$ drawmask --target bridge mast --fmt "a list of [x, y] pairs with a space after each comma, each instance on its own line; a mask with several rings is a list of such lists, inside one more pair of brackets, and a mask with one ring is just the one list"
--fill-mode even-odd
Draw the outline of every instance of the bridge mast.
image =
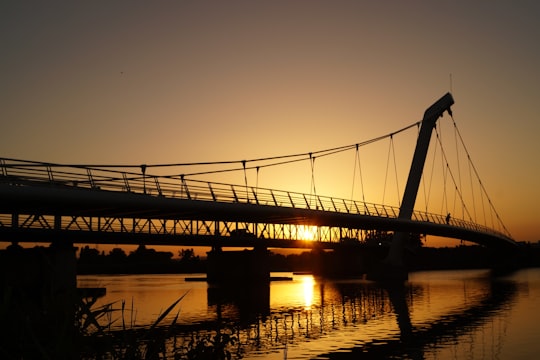
[[[436, 124], [437, 119], [443, 115], [446, 110], [451, 116], [451, 111], [450, 107], [454, 104], [454, 100], [451, 94], [447, 93], [432, 105], [425, 111], [412, 162], [405, 190], [402, 201], [398, 218], [405, 220], [410, 220], [413, 212], [427, 154], [432, 132]], [[396, 270], [403, 268], [403, 259], [404, 245], [409, 233], [399, 232], [395, 232], [392, 241], [390, 249], [387, 257], [383, 262]], [[406, 272], [401, 271], [402, 275], [406, 277]]]

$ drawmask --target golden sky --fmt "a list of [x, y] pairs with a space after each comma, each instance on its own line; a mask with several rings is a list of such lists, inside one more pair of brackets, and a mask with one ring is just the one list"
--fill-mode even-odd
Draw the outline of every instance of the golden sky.
[[[539, 201], [540, 167], [540, 111], [537, 103], [540, 98], [540, 4], [536, 1], [275, 1], [96, 1], [3, 1], [0, 5], [0, 122], [0, 157], [63, 163], [113, 164], [174, 163], [246, 159], [306, 152], [353, 144], [395, 131], [421, 119], [425, 109], [449, 90], [455, 98], [454, 117], [483, 183], [506, 226], [518, 241], [540, 241]], [[318, 194], [350, 198], [355, 155], [350, 153], [332, 162], [332, 169], [316, 162], [315, 177]], [[310, 193], [311, 170], [309, 162], [296, 165], [248, 176], [249, 184]], [[404, 136], [395, 140], [400, 176], [405, 180], [416, 138]], [[363, 173], [376, 188], [384, 180], [388, 142], [368, 156], [370, 161], [384, 170]], [[380, 189], [375, 189], [372, 202], [381, 202]], [[237, 183], [244, 184], [244, 174], [238, 175]], [[446, 115], [440, 122], [451, 122]]]

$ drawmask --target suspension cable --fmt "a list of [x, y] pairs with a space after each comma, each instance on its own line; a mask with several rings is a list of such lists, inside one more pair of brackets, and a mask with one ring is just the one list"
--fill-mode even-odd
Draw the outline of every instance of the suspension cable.
[[401, 198], [399, 188], [398, 176], [397, 171], [397, 165], [395, 153], [395, 149], [393, 137], [390, 137], [391, 141], [391, 145], [393, 156], [394, 166], [394, 170], [396, 182], [397, 194], [398, 202], [398, 206], [401, 206]]
[[[145, 164], [146, 168], [174, 167], [208, 165], [223, 165], [238, 164], [244, 161], [248, 164], [255, 162], [261, 162], [288, 159], [293, 159], [288, 161], [282, 161], [266, 165], [267, 166], [281, 165], [286, 163], [306, 160], [306, 157], [310, 155], [318, 157], [331, 155], [337, 153], [353, 149], [357, 146], [364, 146], [387, 138], [405, 131], [421, 123], [420, 120], [412, 124], [391, 133], [376, 137], [359, 143], [310, 152], [276, 156], [258, 158], [243, 160], [212, 161], [200, 162], [179, 163], [157, 164]], [[68, 167], [91, 168], [99, 169], [100, 168], [140, 168], [141, 164], [66, 164], [42, 162], [33, 162], [29, 163], [25, 163], [25, 166], [40, 166], [47, 165], [57, 167]], [[5, 167], [19, 166], [21, 164], [6, 164]], [[14, 161], [23, 161], [17, 159], [5, 158], [5, 160]], [[246, 166], [246, 169], [250, 169], [255, 168]], [[232, 171], [231, 169], [227, 169], [223, 172]], [[242, 170], [242, 168], [236, 170]]]
[[358, 160], [358, 146], [356, 146], [355, 158], [353, 170], [352, 184], [351, 197], [351, 204], [354, 199], [355, 180], [356, 175], [356, 171]]
[[365, 194], [363, 180], [361, 160], [358, 149], [358, 146], [357, 149], [358, 165], [359, 170], [360, 180], [362, 195], [362, 200], [365, 205]]
[[472, 200], [473, 210], [474, 217], [474, 221], [477, 222], [477, 213], [476, 204], [474, 187], [473, 182], [472, 171], [471, 167], [471, 163], [472, 162], [468, 161], [468, 170], [470, 183]]
[[467, 157], [470, 164], [480, 185], [482, 191], [487, 198], [490, 205], [490, 212], [493, 211], [496, 217], [499, 222], [499, 224], [506, 233], [511, 237], [509, 232], [499, 215], [494, 206], [481, 180], [477, 170], [470, 156], [470, 154], [464, 142], [460, 132], [454, 120], [453, 116], [451, 116], [453, 122], [459, 138]]
[[313, 191], [313, 196], [314, 194], [316, 198], [316, 194], [315, 179], [314, 173], [315, 161], [315, 157], [312, 157], [312, 155], [310, 152], [311, 174], [311, 179], [310, 194], [311, 196], [311, 191]]
[[[431, 173], [429, 178], [429, 182], [427, 194], [426, 193], [426, 181], [424, 181], [424, 176], [422, 176], [422, 180], [424, 191], [425, 207], [425, 211], [428, 212], [428, 206], [430, 201], [432, 185], [433, 185], [433, 179], [434, 175], [435, 163], [437, 156], [437, 146], [436, 146], [434, 147], [433, 148], [433, 156], [431, 168]], [[436, 126], [439, 126], [437, 122]]]
[[244, 160], [242, 161], [244, 176], [245, 184], [246, 198], [249, 203], [248, 181], [247, 180], [246, 164], [246, 161]]
[[443, 198], [441, 204], [441, 213], [445, 212], [445, 213], [449, 214], [448, 207], [447, 184], [447, 178], [448, 170], [445, 161], [444, 152], [442, 146], [442, 129], [435, 127], [436, 138], [438, 143], [441, 148], [441, 165], [443, 181]]
[[[448, 159], [444, 150], [441, 140], [439, 136], [437, 136], [443, 157], [443, 160], [446, 164], [447, 173], [449, 174], [452, 181], [455, 189], [454, 204], [454, 208], [455, 210], [456, 196], [461, 200], [463, 207], [464, 211], [463, 218], [465, 218], [465, 213], [470, 217], [468, 218], [472, 221], [473, 220], [465, 204], [461, 191], [458, 187], [458, 185], [452, 171], [451, 170], [449, 164]], [[446, 192], [446, 188], [445, 186], [445, 190]]]
[[[463, 190], [461, 173], [460, 158], [458, 143], [457, 134], [457, 129], [455, 121], [453, 121], [454, 129], [454, 139], [456, 151], [457, 167], [458, 175], [459, 187], [462, 191]], [[464, 210], [462, 206], [462, 216], [464, 216]], [[464, 202], [462, 202], [462, 205], [464, 205]]]
[[391, 146], [392, 142], [390, 141], [388, 150], [385, 175], [383, 190], [382, 202], [380, 203], [384, 204], [385, 198], [386, 189], [388, 174], [389, 162], [391, 151]]
[[[266, 167], [271, 167], [286, 164], [308, 160], [312, 161], [313, 158], [318, 157], [324, 157], [347, 151], [354, 149], [358, 146], [365, 146], [400, 133], [420, 124], [420, 121], [392, 133], [355, 144], [338, 147], [329, 149], [306, 153], [302, 153], [293, 155], [289, 155], [246, 160], [246, 163], [253, 162], [261, 162], [278, 159], [291, 159], [262, 165], [257, 165], [261, 168]], [[184, 176], [196, 176], [243, 170], [243, 168], [233, 167], [235, 168], [212, 170], [199, 172], [187, 173]], [[223, 163], [231, 164], [238, 163], [238, 161], [233, 161], [229, 162], [225, 162]], [[256, 166], [246, 166], [246, 169], [255, 169]], [[197, 163], [193, 163], [193, 165], [200, 165]]]
[[353, 175], [352, 189], [351, 194], [351, 202], [355, 201], [354, 200], [355, 179], [356, 175], [356, 170], [358, 166], [358, 170], [360, 178], [360, 187], [362, 199], [362, 202], [365, 203], [365, 195], [363, 183], [363, 179], [361, 166], [361, 162], [359, 152], [359, 144], [356, 144], [355, 159]]
[[[259, 176], [259, 172], [260, 168], [258, 165], [256, 168], [256, 179], [255, 196], [259, 195], [258, 194], [258, 190]], [[257, 202], [257, 199], [256, 200]]]

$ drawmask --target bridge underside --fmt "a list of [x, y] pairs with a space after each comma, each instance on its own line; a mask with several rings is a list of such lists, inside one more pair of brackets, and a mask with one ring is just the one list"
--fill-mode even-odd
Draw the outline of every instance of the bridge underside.
[[[513, 240], [475, 229], [427, 221], [399, 219], [381, 214], [377, 216], [310, 209], [274, 206], [251, 203], [232, 203], [191, 200], [122, 192], [60, 186], [23, 186], [0, 183], [0, 241], [37, 242], [50, 242], [54, 240], [66, 240], [74, 243], [133, 244], [198, 246], [251, 247], [258, 245], [276, 248], [312, 248], [316, 244], [324, 249], [343, 245], [344, 240], [362, 240], [362, 231], [369, 230], [394, 231], [425, 234], [464, 240], [491, 247], [516, 246]], [[306, 241], [305, 231], [300, 231], [298, 227], [316, 227], [312, 235], [316, 241]]]

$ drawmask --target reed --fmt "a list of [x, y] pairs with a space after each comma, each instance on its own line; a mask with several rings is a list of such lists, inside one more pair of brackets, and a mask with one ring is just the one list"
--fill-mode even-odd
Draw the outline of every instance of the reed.
[[[97, 297], [76, 297], [73, 308], [67, 309], [57, 307], [66, 303], [57, 304], [46, 298], [35, 299], [19, 294], [15, 294], [11, 288], [4, 288], [0, 298], [0, 359], [75, 359], [92, 360], [97, 359], [118, 360], [131, 359], [136, 360], [175, 359], [226, 359], [241, 358], [239, 351], [233, 352], [228, 349], [237, 343], [237, 339], [232, 333], [220, 328], [213, 334], [192, 334], [190, 342], [179, 341], [177, 327], [180, 311], [175, 309], [188, 293], [184, 293], [175, 301], [149, 326], [141, 327], [134, 326], [133, 311], [126, 310], [125, 301], [96, 306]], [[164, 323], [170, 314], [175, 314], [169, 323]]]
[[[142, 327], [134, 327], [132, 315], [128, 315], [130, 320], [126, 326], [126, 313], [125, 302], [123, 301], [120, 309], [116, 310], [112, 304], [107, 304], [93, 310], [89, 309], [93, 303], [86, 304], [80, 328], [83, 342], [81, 349], [85, 350], [79, 354], [81, 359], [112, 359], [116, 360], [131, 359], [139, 360], [170, 359], [178, 360], [183, 359], [196, 360], [241, 358], [241, 352], [229, 350], [237, 343], [237, 337], [229, 331], [219, 328], [212, 334], [192, 334], [189, 342], [179, 341], [176, 327], [180, 312], [177, 311], [169, 324], [163, 324], [164, 320], [172, 313], [188, 292], [186, 292], [168, 307], [150, 326]], [[120, 330], [116, 330], [111, 326], [119, 320], [121, 321]], [[110, 315], [117, 311], [121, 311], [119, 319], [115, 319]]]

